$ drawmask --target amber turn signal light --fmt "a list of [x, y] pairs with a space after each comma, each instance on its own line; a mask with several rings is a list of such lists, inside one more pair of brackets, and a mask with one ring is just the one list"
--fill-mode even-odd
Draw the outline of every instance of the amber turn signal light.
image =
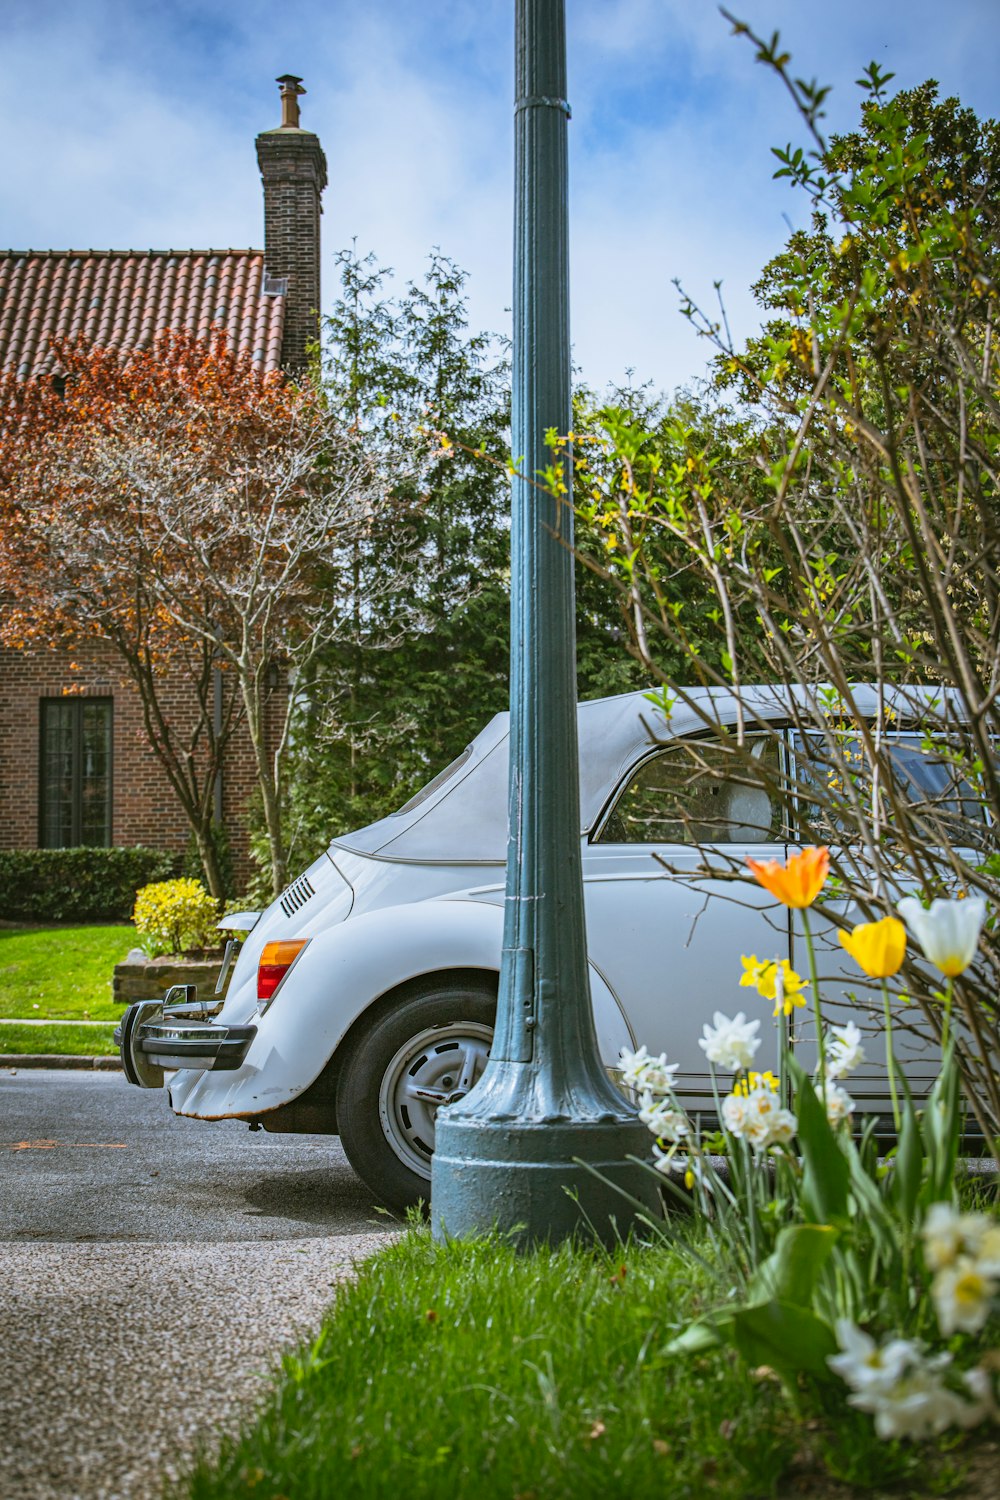
[[296, 940], [272, 941], [265, 944], [262, 950], [258, 966], [257, 989], [257, 1001], [270, 1000], [300, 953], [307, 944], [308, 939]]

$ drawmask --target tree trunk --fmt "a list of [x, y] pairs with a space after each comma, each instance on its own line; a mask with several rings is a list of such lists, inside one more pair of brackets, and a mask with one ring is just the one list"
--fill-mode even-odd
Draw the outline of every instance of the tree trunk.
[[271, 775], [262, 770], [260, 777], [260, 784], [270, 851], [272, 888], [272, 897], [277, 898], [288, 882], [287, 857], [284, 844], [279, 792]]
[[266, 700], [262, 699], [261, 688], [262, 668], [255, 669], [241, 658], [237, 662], [246, 713], [246, 721], [254, 755], [258, 786], [261, 796], [270, 854], [272, 897], [276, 899], [287, 883], [287, 858], [282, 825], [281, 790], [269, 757], [266, 739]]
[[211, 824], [207, 827], [191, 824], [208, 892], [219, 902], [224, 901], [226, 895], [219, 864], [217, 847], [211, 831]]

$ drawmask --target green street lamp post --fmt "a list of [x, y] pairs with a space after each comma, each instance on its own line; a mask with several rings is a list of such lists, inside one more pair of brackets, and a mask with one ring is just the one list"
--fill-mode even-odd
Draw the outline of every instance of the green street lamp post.
[[[581, 864], [576, 696], [573, 528], [570, 495], [555, 499], [536, 480], [552, 461], [545, 433], [568, 433], [572, 421], [568, 295], [567, 124], [564, 0], [517, 0], [513, 417], [512, 563], [509, 824], [504, 938], [496, 1029], [490, 1062], [469, 1096], [437, 1114], [430, 1211], [435, 1235], [453, 1237], [498, 1228], [524, 1243], [567, 1238], [590, 1222], [605, 1239], [628, 1227], [636, 1212], [612, 1183], [656, 1209], [655, 1185], [647, 1172], [625, 1158], [648, 1153], [649, 1135], [606, 1074], [599, 1055], [590, 1001]], [[564, 482], [571, 484], [571, 458], [566, 456]]]

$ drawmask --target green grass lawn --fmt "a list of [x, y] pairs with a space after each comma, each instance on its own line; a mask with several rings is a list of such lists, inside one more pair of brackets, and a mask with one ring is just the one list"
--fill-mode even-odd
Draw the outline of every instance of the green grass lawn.
[[99, 1026], [93, 1026], [68, 1023], [55, 1023], [38, 1026], [21, 1025], [3, 1022], [0, 1026], [0, 1054], [48, 1054], [98, 1056], [115, 1054], [117, 1050], [112, 1041], [113, 1023]]
[[362, 1267], [356, 1282], [338, 1290], [335, 1304], [316, 1340], [290, 1358], [258, 1416], [191, 1475], [178, 1493], [196, 1500], [242, 1500], [246, 1495], [297, 1500], [457, 1497], [462, 1500], [693, 1500], [811, 1493], [826, 1498], [848, 1494], [830, 1476], [865, 1486], [903, 1481], [896, 1495], [946, 1492], [962, 1466], [937, 1448], [877, 1441], [869, 1418], [837, 1404], [836, 1418], [813, 1409], [796, 1414], [769, 1371], [749, 1372], [728, 1352], [682, 1358], [665, 1356], [664, 1347], [696, 1310], [719, 1299], [718, 1284], [668, 1245], [620, 1252], [615, 1258], [569, 1247], [519, 1256], [497, 1239], [435, 1247], [426, 1230], [414, 1230]]
[[122, 1009], [112, 1002], [112, 970], [135, 943], [134, 930], [130, 924], [22, 929], [0, 929], [0, 1017], [17, 1019], [118, 1020]]

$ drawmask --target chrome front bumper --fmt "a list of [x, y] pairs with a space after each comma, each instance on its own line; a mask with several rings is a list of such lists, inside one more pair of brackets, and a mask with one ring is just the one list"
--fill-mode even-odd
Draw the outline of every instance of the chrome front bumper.
[[163, 1087], [164, 1070], [234, 1071], [240, 1067], [257, 1030], [255, 1025], [220, 1025], [192, 1016], [191, 1011], [203, 1015], [205, 1010], [196, 1006], [166, 1006], [160, 1001], [138, 1001], [129, 1006], [114, 1034], [127, 1080], [138, 1087]]

